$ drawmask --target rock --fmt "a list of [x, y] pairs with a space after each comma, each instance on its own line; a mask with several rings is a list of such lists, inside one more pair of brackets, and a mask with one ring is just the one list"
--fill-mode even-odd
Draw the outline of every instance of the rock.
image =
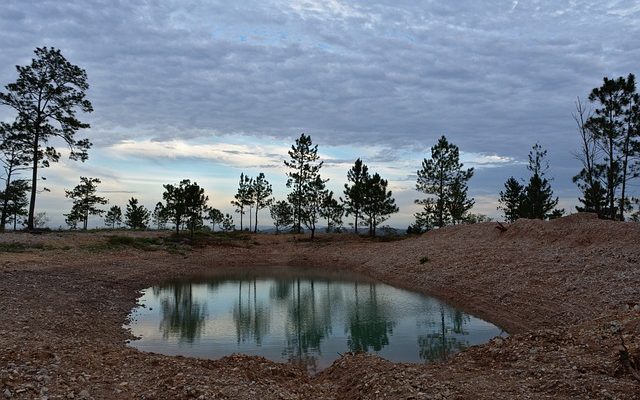
[[5, 389], [5, 391], [3, 393], [5, 399], [11, 399], [13, 396], [10, 390], [9, 389]]
[[90, 399], [90, 395], [88, 391], [86, 389], [84, 390], [83, 390], [78, 394], [78, 398], [83, 400], [87, 400]]

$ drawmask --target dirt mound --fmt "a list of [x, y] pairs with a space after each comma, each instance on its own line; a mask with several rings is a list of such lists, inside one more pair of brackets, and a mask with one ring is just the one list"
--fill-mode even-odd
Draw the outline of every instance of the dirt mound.
[[595, 214], [585, 213], [580, 213], [549, 221], [522, 219], [518, 220], [514, 223], [504, 226], [508, 229], [500, 237], [504, 240], [538, 240], [540, 244], [562, 242], [567, 245], [578, 245], [583, 246], [595, 243], [601, 245], [618, 242], [627, 242], [640, 239], [640, 224], [605, 220], [599, 220]]

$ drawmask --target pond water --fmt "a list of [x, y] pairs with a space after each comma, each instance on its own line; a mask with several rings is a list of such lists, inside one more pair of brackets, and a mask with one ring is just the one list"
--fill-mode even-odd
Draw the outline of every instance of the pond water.
[[397, 288], [362, 277], [339, 274], [324, 275], [314, 271], [274, 269], [271, 273], [256, 272], [171, 282], [144, 290], [138, 306], [130, 313], [131, 323], [127, 326], [138, 339], [129, 344], [141, 351], [215, 359], [235, 353], [263, 356], [274, 361], [303, 363], [311, 372], [328, 366], [344, 352], [366, 351], [396, 362], [428, 362], [442, 359], [469, 346], [484, 343], [496, 336], [506, 335], [500, 328], [454, 308], [434, 298]]

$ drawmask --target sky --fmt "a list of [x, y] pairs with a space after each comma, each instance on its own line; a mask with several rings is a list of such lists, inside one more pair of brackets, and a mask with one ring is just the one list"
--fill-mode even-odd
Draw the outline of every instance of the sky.
[[[592, 88], [600, 86], [603, 78], [640, 73], [640, 1], [624, 0], [437, 1], [375, 0], [252, 0], [231, 2], [210, 0], [32, 0], [4, 0], [0, 16], [0, 87], [17, 80], [15, 65], [28, 65], [37, 46], [58, 47], [69, 61], [87, 70], [94, 113], [78, 116], [92, 127], [78, 133], [94, 143], [86, 163], [65, 160], [42, 172], [51, 191], [39, 194], [35, 209], [47, 212], [50, 227], [64, 225], [64, 214], [72, 204], [63, 194], [85, 176], [101, 178], [100, 193], [121, 208], [132, 195], [151, 209], [162, 198], [162, 185], [188, 178], [204, 187], [212, 205], [227, 213], [241, 172], [254, 176], [263, 171], [273, 186], [276, 200], [286, 197], [286, 152], [302, 132], [311, 136], [325, 165], [321, 172], [334, 192], [341, 195], [347, 171], [358, 157], [387, 180], [401, 211], [387, 222], [390, 226], [407, 227], [418, 208], [412, 201], [425, 196], [415, 190], [416, 171], [442, 134], [459, 147], [465, 167], [476, 168], [468, 190], [476, 202], [472, 212], [500, 218], [496, 200], [508, 176], [526, 179], [527, 154], [536, 141], [548, 150], [549, 174], [561, 207], [573, 213], [579, 192], [570, 179], [581, 167], [575, 156], [580, 143], [573, 116], [576, 98], [586, 99]], [[9, 121], [16, 117], [8, 107], [0, 107], [0, 120]], [[267, 210], [261, 212], [264, 224], [270, 223]], [[632, 195], [640, 192], [637, 182], [631, 185]], [[103, 225], [97, 217], [89, 225]]]

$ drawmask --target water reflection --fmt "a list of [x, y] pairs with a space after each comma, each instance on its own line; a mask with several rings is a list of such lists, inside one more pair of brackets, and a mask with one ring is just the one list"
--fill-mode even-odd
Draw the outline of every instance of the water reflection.
[[191, 343], [196, 339], [200, 337], [205, 323], [206, 307], [193, 298], [193, 286], [188, 283], [184, 284], [174, 284], [159, 286], [153, 288], [153, 294], [159, 301], [162, 312], [162, 318], [160, 324], [160, 329], [164, 338], [173, 337], [178, 337], [182, 340]]
[[[251, 282], [244, 281], [246, 293], [243, 298], [243, 281], [239, 281], [238, 286], [238, 301], [233, 307], [233, 317], [235, 324], [237, 343], [241, 343], [254, 341], [258, 346], [262, 344], [263, 337], [268, 333], [270, 316], [266, 307], [261, 300], [259, 304], [257, 298], [256, 278]], [[252, 295], [252, 287], [253, 289], [253, 298]]]
[[452, 354], [465, 349], [469, 345], [464, 337], [468, 332], [464, 330], [465, 323], [470, 321], [470, 317], [457, 310], [445, 310], [445, 306], [440, 306], [440, 317], [438, 321], [428, 320], [423, 322], [425, 325], [430, 327], [431, 332], [417, 337], [420, 349], [420, 356], [423, 360], [431, 362], [436, 361], [442, 361], [446, 359]]
[[327, 366], [341, 353], [348, 351], [374, 352], [393, 361], [417, 362], [442, 360], [470, 345], [481, 343], [501, 333], [499, 328], [452, 308], [438, 300], [377, 283], [309, 278], [301, 277], [284, 279], [249, 277], [212, 280], [205, 283], [172, 283], [148, 289], [141, 300], [148, 308], [138, 310], [137, 321], [130, 326], [134, 334], [143, 336], [141, 340], [132, 343], [133, 347], [168, 354], [196, 355], [201, 357], [216, 358], [236, 352], [261, 355], [277, 361], [290, 361], [300, 363], [312, 370]]
[[313, 280], [302, 283], [300, 278], [294, 281], [289, 283], [289, 289], [283, 290], [280, 294], [287, 292], [291, 295], [283, 299], [287, 304], [287, 316], [285, 330], [286, 346], [281, 354], [289, 361], [299, 363], [311, 369], [317, 369], [316, 357], [322, 355], [321, 342], [332, 332], [331, 305], [331, 286], [327, 281], [325, 285]]
[[347, 332], [349, 335], [347, 343], [349, 348], [352, 352], [362, 351], [366, 352], [370, 350], [379, 351], [385, 346], [389, 345], [389, 335], [393, 334], [394, 321], [390, 319], [390, 312], [391, 305], [386, 301], [378, 298], [376, 291], [376, 284], [372, 283], [360, 288], [358, 283], [354, 283], [354, 298], [347, 307], [349, 324]]

